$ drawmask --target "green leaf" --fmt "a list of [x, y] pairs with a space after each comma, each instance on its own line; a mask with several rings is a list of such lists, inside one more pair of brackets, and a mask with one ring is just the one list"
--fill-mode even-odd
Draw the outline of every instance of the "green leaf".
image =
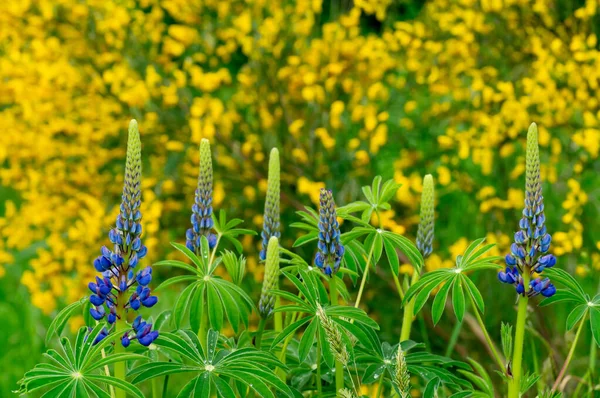
[[187, 309], [188, 309], [192, 295], [194, 291], [198, 286], [198, 284], [191, 284], [186, 287], [178, 298], [173, 309], [173, 314], [176, 328], [180, 328]]
[[452, 295], [452, 299], [454, 311], [457, 318], [458, 322], [462, 322], [464, 316], [465, 310], [465, 300], [464, 293], [462, 287], [462, 280], [467, 278], [460, 277], [455, 279]]
[[182, 282], [189, 282], [197, 280], [198, 278], [197, 276], [189, 275], [181, 275], [179, 276], [172, 277], [168, 279], [167, 279], [160, 284], [160, 285], [153, 289], [154, 293], [164, 289], [169, 286]]
[[475, 284], [466, 276], [463, 277], [464, 284], [467, 288], [468, 293], [474, 301], [477, 307], [481, 313], [485, 313], [484, 301], [482, 296]]
[[[192, 273], [193, 274], [199, 274], [199, 270], [188, 264], [184, 262], [176, 260], [162, 260], [164, 261], [160, 261], [153, 264], [152, 267], [169, 266], [171, 267], [183, 269]], [[193, 255], [193, 253], [189, 252], [190, 253]]]
[[566, 324], [567, 330], [571, 330], [587, 313], [588, 308], [587, 304], [583, 304], [574, 308], [569, 315], [568, 315]]
[[399, 272], [399, 268], [400, 264], [399, 263], [398, 254], [389, 238], [384, 235], [383, 238], [383, 243], [385, 248], [385, 252], [392, 271], [394, 275], [398, 276]]
[[277, 345], [291, 334], [295, 332], [299, 328], [308, 322], [313, 318], [307, 317], [294, 322], [286, 327], [273, 341], [270, 349], [273, 350], [277, 347]]
[[455, 282], [454, 280], [448, 280], [440, 289], [437, 293], [434, 299], [432, 307], [432, 317], [435, 326], [439, 321], [444, 311], [445, 306], [450, 288], [452, 287]]
[[539, 306], [548, 306], [548, 305], [560, 302], [567, 302], [571, 301], [574, 302], [578, 302], [581, 304], [586, 304], [586, 301], [584, 300], [578, 295], [571, 290], [559, 289], [553, 296], [545, 298], [544, 300], [539, 303]]
[[[171, 242], [171, 245], [175, 248], [182, 253], [196, 265], [198, 270], [203, 271], [204, 271], [202, 265], [201, 260], [191, 251], [184, 245], [175, 242]], [[172, 264], [169, 265], [173, 266]]]
[[209, 282], [207, 285], [207, 301], [208, 311], [210, 323], [212, 328], [218, 331], [222, 330], [223, 318], [223, 309], [220, 296], [216, 288]]
[[596, 342], [597, 345], [600, 346], [600, 309], [596, 307], [592, 307], [590, 313], [590, 324], [593, 337]]
[[318, 329], [319, 319], [313, 318], [309, 325], [305, 330], [300, 341], [298, 348], [298, 358], [300, 362], [304, 362], [307, 357], [309, 352], [313, 345], [314, 339]]
[[578, 282], [568, 273], [562, 269], [554, 267], [552, 268], [544, 269], [544, 274], [548, 277], [553, 281], [557, 281], [570, 289], [584, 301], [587, 302], [587, 296], [585, 292]]
[[86, 297], [72, 303], [59, 312], [53, 320], [49, 326], [47, 332], [46, 336], [45, 341], [47, 347], [50, 343], [51, 338], [55, 335], [59, 336], [66, 323], [75, 312], [80, 310], [81, 306], [89, 299]]
[[394, 246], [407, 256], [412, 265], [417, 269], [417, 272], [420, 272], [424, 265], [424, 260], [421, 253], [418, 249], [410, 240], [399, 234], [393, 232], [385, 231], [382, 234], [390, 239]]

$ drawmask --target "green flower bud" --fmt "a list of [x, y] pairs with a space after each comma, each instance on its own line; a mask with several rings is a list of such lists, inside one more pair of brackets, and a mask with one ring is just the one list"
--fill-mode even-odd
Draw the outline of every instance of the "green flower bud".
[[266, 258], [266, 253], [269, 240], [272, 236], [279, 238], [281, 237], [280, 228], [280, 170], [279, 153], [277, 148], [273, 148], [270, 154], [268, 176], [268, 184], [264, 211], [263, 230], [261, 234], [262, 240], [262, 247], [260, 253], [260, 259], [264, 261]]
[[434, 235], [434, 188], [433, 177], [429, 174], [424, 177], [422, 195], [421, 199], [420, 220], [416, 239], [417, 247], [425, 259], [432, 253], [432, 247]]
[[259, 303], [259, 313], [264, 320], [271, 315], [275, 305], [275, 297], [272, 293], [272, 290], [279, 288], [279, 245], [277, 237], [271, 237], [268, 244], [266, 259], [264, 278]]

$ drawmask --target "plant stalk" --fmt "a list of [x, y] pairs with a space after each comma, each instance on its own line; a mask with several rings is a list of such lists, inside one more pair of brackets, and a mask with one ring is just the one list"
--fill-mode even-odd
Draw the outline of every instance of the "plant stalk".
[[513, 379], [509, 383], [508, 398], [519, 398], [520, 394], [520, 390], [522, 369], [523, 346], [527, 314], [527, 308], [529, 299], [527, 295], [529, 287], [530, 277], [530, 271], [528, 267], [525, 267], [524, 272], [522, 272], [523, 282], [525, 290], [524, 295], [519, 297], [517, 320], [515, 334], [512, 368]]
[[369, 271], [371, 260], [373, 253], [374, 249], [374, 245], [375, 239], [373, 239], [373, 242], [370, 249], [367, 260], [361, 283], [355, 304], [355, 308], [358, 308], [360, 303], [366, 282], [366, 281]]
[[[125, 318], [125, 311], [120, 304], [117, 310], [116, 331], [119, 332], [125, 330], [127, 326]], [[120, 361], [115, 363], [114, 368], [114, 376], [120, 380], [125, 381], [126, 377], [126, 361]], [[114, 344], [114, 351], [116, 355], [123, 354], [125, 353], [125, 349], [119, 340]], [[115, 398], [126, 398], [126, 391], [119, 388], [115, 388]], [[119, 292], [118, 303], [123, 303], [125, 300], [122, 293]]]
[[555, 392], [563, 378], [566, 372], [571, 361], [584, 325], [587, 315], [587, 311], [585, 312], [580, 322], [574, 341], [572, 342], [570, 350], [563, 366], [552, 387], [551, 392]]
[[[410, 338], [411, 329], [414, 316], [413, 312], [414, 312], [415, 299], [414, 298], [409, 301], [404, 308], [403, 320], [400, 338], [400, 342], [407, 340]], [[411, 286], [415, 284], [420, 278], [418, 270], [413, 266], [413, 274], [411, 284]]]
[[[335, 370], [336, 388], [336, 392], [344, 388], [344, 371], [342, 363], [336, 359], [335, 362]], [[331, 305], [339, 305], [339, 297], [337, 285], [337, 280], [334, 274], [329, 280], [330, 293]]]
[[382, 397], [381, 396], [382, 391], [383, 393], [384, 379], [383, 375], [382, 373], [381, 377], [376, 394], [376, 398]]
[[261, 347], [262, 338], [266, 322], [265, 318], [261, 318], [259, 322], [258, 328], [255, 337], [255, 347], [258, 349], [262, 348]]
[[[280, 312], [275, 312], [274, 315], [274, 327], [275, 331], [280, 332], [283, 330], [283, 314]], [[275, 302], [275, 309], [279, 308], [281, 305], [280, 298], [278, 295]]]

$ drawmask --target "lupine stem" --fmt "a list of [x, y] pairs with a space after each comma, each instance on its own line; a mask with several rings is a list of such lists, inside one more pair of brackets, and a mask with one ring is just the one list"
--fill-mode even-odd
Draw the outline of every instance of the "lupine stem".
[[[275, 312], [274, 315], [274, 327], [275, 331], [280, 332], [283, 330], [283, 314], [280, 312]], [[280, 299], [279, 295], [276, 299], [275, 304], [275, 309], [276, 309], [281, 306]]]
[[574, 340], [572, 343], [570, 350], [561, 370], [554, 383], [551, 391], [554, 392], [558, 387], [567, 370], [572, 358], [585, 322], [587, 315], [587, 310], [581, 320]]
[[[114, 372], [114, 376], [118, 379], [125, 381], [126, 375], [126, 361], [120, 361], [115, 363]], [[118, 317], [116, 321], [116, 330], [117, 332], [125, 330], [127, 327], [124, 311], [120, 308], [119, 308], [117, 313]], [[121, 343], [117, 341], [114, 347], [114, 351], [116, 355], [123, 354], [125, 353], [125, 349]], [[125, 398], [126, 394], [125, 390], [120, 389], [116, 387], [115, 396], [117, 398]], [[118, 300], [119, 303], [123, 303], [125, 299], [120, 292]]]
[[490, 337], [485, 326], [478, 309], [471, 294], [467, 294], [471, 302], [472, 307], [481, 330], [491, 351], [492, 351], [493, 356], [499, 367], [502, 372], [505, 372], [505, 366], [504, 362], [500, 356], [494, 343]]
[[399, 294], [401, 300], [405, 299], [404, 298], [404, 290], [403, 290], [398, 277], [392, 270], [392, 274], [394, 281], [396, 287]]
[[378, 398], [380, 397], [383, 390], [384, 382], [384, 378], [382, 373], [381, 377], [376, 394], [376, 397]]
[[512, 368], [513, 379], [509, 383], [509, 393], [508, 398], [519, 398], [520, 390], [522, 367], [522, 360], [524, 337], [527, 314], [528, 297], [527, 294], [529, 286], [530, 276], [530, 270], [526, 266], [522, 274], [525, 291], [523, 295], [519, 297], [517, 320], [515, 334]]
[[161, 398], [160, 391], [160, 379], [157, 377], [156, 377], [151, 380], [152, 392], [152, 397], [155, 398]]
[[365, 268], [361, 282], [361, 283], [355, 304], [355, 308], [358, 308], [360, 303], [365, 285], [369, 270], [370, 266], [370, 264], [374, 249], [375, 239], [374, 239], [369, 252]]
[[[336, 359], [335, 362], [336, 389], [336, 392], [344, 388], [344, 371], [342, 363]], [[339, 305], [338, 297], [337, 280], [334, 274], [329, 280], [330, 293], [331, 305]]]
[[[400, 342], [410, 339], [411, 328], [414, 316], [413, 314], [414, 310], [415, 300], [414, 298], [410, 300], [404, 308], [403, 320], [400, 338]], [[419, 279], [419, 275], [418, 271], [414, 268], [412, 279], [411, 286], [415, 284]]]
[[[106, 376], [111, 376], [109, 366], [105, 364], [104, 369]], [[114, 387], [111, 385], [109, 386], [110, 396], [113, 398], [115, 397]], [[101, 355], [103, 359], [106, 358], [106, 354], [104, 349], [101, 350]]]
[[266, 321], [264, 318], [261, 318], [259, 322], [258, 328], [255, 337], [255, 347], [258, 349], [262, 348], [261, 347], [261, 343]]

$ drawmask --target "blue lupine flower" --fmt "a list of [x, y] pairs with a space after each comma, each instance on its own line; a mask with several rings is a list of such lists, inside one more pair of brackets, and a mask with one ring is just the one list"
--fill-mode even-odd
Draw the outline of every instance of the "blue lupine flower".
[[149, 346], [158, 336], [158, 331], [152, 331], [152, 324], [147, 323], [142, 320], [141, 316], [138, 316], [132, 325], [133, 330], [127, 332], [122, 336], [121, 341], [124, 347], [126, 347], [130, 344], [131, 340], [137, 339], [139, 343], [145, 346]]
[[216, 236], [212, 231], [214, 224], [212, 217], [213, 212], [212, 203], [212, 192], [213, 178], [212, 161], [209, 141], [203, 138], [200, 145], [200, 164], [198, 182], [197, 188], [195, 192], [195, 202], [192, 208], [192, 214], [191, 219], [192, 227], [186, 231], [186, 247], [198, 255], [199, 253], [202, 235], [206, 237], [208, 242], [209, 248], [213, 249], [216, 244]]
[[337, 219], [335, 204], [331, 190], [321, 189], [320, 194], [319, 229], [318, 240], [318, 250], [314, 261], [316, 266], [320, 268], [322, 272], [329, 276], [337, 272], [340, 266], [340, 263], [344, 253], [344, 247], [340, 242], [340, 236], [339, 225]]
[[[525, 205], [519, 225], [520, 230], [514, 234], [514, 242], [511, 246], [511, 253], [506, 256], [507, 269], [498, 273], [498, 277], [501, 282], [515, 285], [516, 290], [518, 294], [526, 294], [522, 276], [524, 272], [540, 274], [545, 268], [553, 267], [556, 263], [556, 256], [547, 253], [550, 247], [551, 237], [547, 232], [545, 220], [540, 171], [539, 150], [537, 136], [537, 126], [533, 123], [528, 130], [526, 166], [526, 194]], [[543, 279], [538, 278], [530, 282], [528, 296], [540, 294], [546, 297], [551, 296], [557, 291], [548, 278]]]
[[[113, 329], [113, 325], [131, 309], [136, 310], [142, 305], [149, 307], [153, 306], [159, 300], [154, 296], [150, 296], [150, 289], [146, 287], [151, 281], [152, 270], [149, 266], [140, 271], [136, 271], [137, 266], [147, 253], [147, 248], [142, 244], [140, 236], [142, 231], [140, 205], [141, 207], [141, 145], [136, 121], [132, 120], [129, 127], [126, 167], [122, 200], [116, 220], [116, 227], [110, 230], [108, 236], [114, 247], [112, 251], [105, 246], [101, 247], [101, 255], [94, 260], [94, 269], [103, 274], [102, 278], [96, 276], [96, 281], [88, 284], [91, 294], [89, 300], [95, 306], [90, 309], [90, 316], [99, 321], [106, 317], [109, 328], [104, 328], [95, 340], [94, 344], [105, 338]], [[157, 332], [145, 334], [149, 336], [145, 341], [149, 344], [158, 336]], [[137, 283], [137, 289], [129, 296], [128, 291]], [[129, 342], [122, 341], [124, 346], [128, 346]], [[143, 301], [138, 297], [143, 293]], [[116, 310], [122, 307], [121, 314]]]

